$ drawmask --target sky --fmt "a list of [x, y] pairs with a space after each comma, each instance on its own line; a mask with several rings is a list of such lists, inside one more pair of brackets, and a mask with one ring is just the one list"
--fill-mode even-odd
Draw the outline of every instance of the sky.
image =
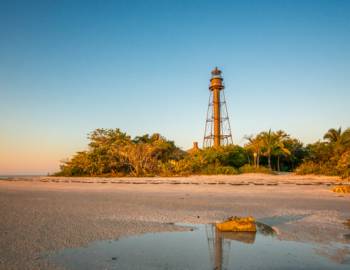
[[184, 149], [190, 148], [194, 140], [202, 143], [209, 92], [210, 71], [217, 65], [223, 72], [227, 105], [235, 144], [244, 145], [244, 137], [268, 129], [277, 130], [282, 129], [305, 143], [310, 143], [320, 139], [329, 128], [350, 127], [350, 1], [289, 1], [285, 0], [267, 1], [155, 1], [70, 1], [60, 0], [32, 1], [0, 0], [0, 174], [45, 174], [57, 171], [61, 160], [67, 159], [77, 151], [87, 149], [87, 134], [97, 128], [119, 128], [132, 136], [158, 132]]

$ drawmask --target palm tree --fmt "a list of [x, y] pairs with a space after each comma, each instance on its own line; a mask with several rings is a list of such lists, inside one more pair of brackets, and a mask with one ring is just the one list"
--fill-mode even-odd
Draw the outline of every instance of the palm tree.
[[275, 137], [270, 128], [268, 132], [262, 132], [261, 134], [261, 138], [263, 145], [263, 149], [262, 147], [263, 153], [268, 159], [268, 166], [271, 170], [271, 157], [275, 143]]
[[245, 146], [245, 148], [253, 153], [254, 166], [258, 168], [260, 163], [260, 157], [263, 144], [262, 143], [261, 137], [258, 135], [254, 137], [255, 136], [251, 135], [249, 136], [245, 136], [245, 139], [249, 141], [248, 142]]
[[350, 128], [348, 128], [342, 133], [341, 137], [342, 135], [342, 144], [346, 147], [350, 147]]
[[271, 157], [274, 155], [278, 156], [277, 157], [277, 165], [279, 171], [280, 163], [280, 156], [283, 155], [289, 155], [291, 154], [289, 150], [285, 147], [284, 142], [288, 137], [289, 139], [289, 135], [285, 133], [286, 132], [280, 130], [276, 132], [272, 132], [271, 129], [267, 132], [262, 132], [260, 136], [263, 144], [263, 149], [262, 147], [263, 154], [267, 157], [268, 161], [268, 166], [270, 169], [272, 168], [271, 163]]
[[274, 134], [275, 136], [274, 144], [273, 148], [273, 152], [277, 157], [277, 170], [280, 171], [280, 157], [283, 156], [287, 156], [291, 155], [291, 153], [288, 148], [285, 147], [285, 140], [289, 138], [289, 135], [284, 132], [285, 131], [279, 130]]
[[337, 130], [333, 128], [329, 129], [323, 138], [328, 141], [329, 144], [333, 146], [333, 149], [336, 154], [340, 154], [345, 148], [350, 147], [350, 128], [348, 128], [344, 131], [342, 133], [342, 129], [340, 126]]
[[340, 141], [341, 139], [342, 132], [342, 128], [340, 126], [337, 130], [333, 128], [329, 129], [325, 135], [324, 134], [324, 139], [329, 141], [329, 143], [336, 143]]

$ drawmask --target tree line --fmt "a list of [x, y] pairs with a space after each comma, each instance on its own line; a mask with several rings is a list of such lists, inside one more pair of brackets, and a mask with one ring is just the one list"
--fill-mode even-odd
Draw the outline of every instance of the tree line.
[[172, 142], [159, 134], [145, 135], [132, 138], [120, 129], [96, 129], [88, 135], [89, 143], [87, 150], [78, 152], [69, 159], [61, 162], [60, 171], [55, 175], [68, 176], [165, 176], [200, 174], [234, 174], [252, 172], [258, 172], [271, 173], [275, 171], [295, 171], [300, 174], [310, 174], [339, 175], [343, 177], [350, 177], [350, 127], [344, 131], [340, 129], [329, 129], [323, 139], [311, 144], [305, 145], [300, 141], [281, 130], [275, 131], [270, 130], [261, 132], [258, 134], [245, 137], [246, 141], [245, 146], [233, 145], [217, 148], [208, 148], [202, 149], [194, 148], [184, 152]]

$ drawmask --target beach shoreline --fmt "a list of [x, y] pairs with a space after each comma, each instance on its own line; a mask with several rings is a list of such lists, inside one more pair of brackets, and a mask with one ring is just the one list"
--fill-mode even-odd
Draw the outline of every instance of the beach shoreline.
[[278, 237], [285, 240], [298, 241], [309, 241], [326, 244], [335, 241], [344, 242], [344, 235], [350, 232], [344, 225], [344, 221], [350, 218], [350, 196], [336, 194], [331, 191], [332, 186], [346, 181], [336, 177], [249, 174], [233, 176], [203, 176], [159, 178], [98, 178], [36, 177], [25, 179], [0, 180], [0, 226], [1, 230], [0, 257], [0, 269], [55, 269], [54, 265], [47, 264], [44, 254], [49, 254], [64, 248], [83, 246], [98, 240], [115, 239], [141, 233], [183, 230], [177, 223], [198, 224], [212, 223], [234, 215], [242, 216], [251, 215], [259, 219], [277, 216], [303, 216], [302, 219], [277, 225]]
[[122, 177], [85, 176], [65, 177], [67, 176], [16, 176], [0, 179], [0, 181], [48, 182], [55, 183], [100, 183], [104, 184], [108, 183], [117, 184], [246, 184], [246, 185], [258, 183], [263, 184], [269, 184], [273, 183], [282, 184], [302, 184], [306, 185], [311, 184], [335, 184], [350, 183], [350, 179], [343, 179], [338, 176], [310, 175], [298, 175], [294, 173], [278, 173], [274, 174], [254, 173], [242, 173], [244, 174], [232, 175], [200, 175], [180, 176], [160, 177], [162, 176], [146, 177], [134, 177], [130, 176]]

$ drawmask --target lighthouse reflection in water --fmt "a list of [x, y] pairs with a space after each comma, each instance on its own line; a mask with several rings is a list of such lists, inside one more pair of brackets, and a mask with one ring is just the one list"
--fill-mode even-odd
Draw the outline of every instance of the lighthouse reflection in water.
[[[249, 245], [254, 244], [256, 236], [256, 232], [222, 232], [217, 229], [215, 225], [209, 224], [205, 226], [208, 243], [210, 261], [212, 265], [212, 269], [219, 270], [223, 270], [228, 269], [229, 264], [229, 260], [231, 249], [231, 245], [233, 240]], [[272, 236], [276, 234], [272, 227], [259, 222], [256, 223], [258, 232], [264, 235], [268, 235]]]

